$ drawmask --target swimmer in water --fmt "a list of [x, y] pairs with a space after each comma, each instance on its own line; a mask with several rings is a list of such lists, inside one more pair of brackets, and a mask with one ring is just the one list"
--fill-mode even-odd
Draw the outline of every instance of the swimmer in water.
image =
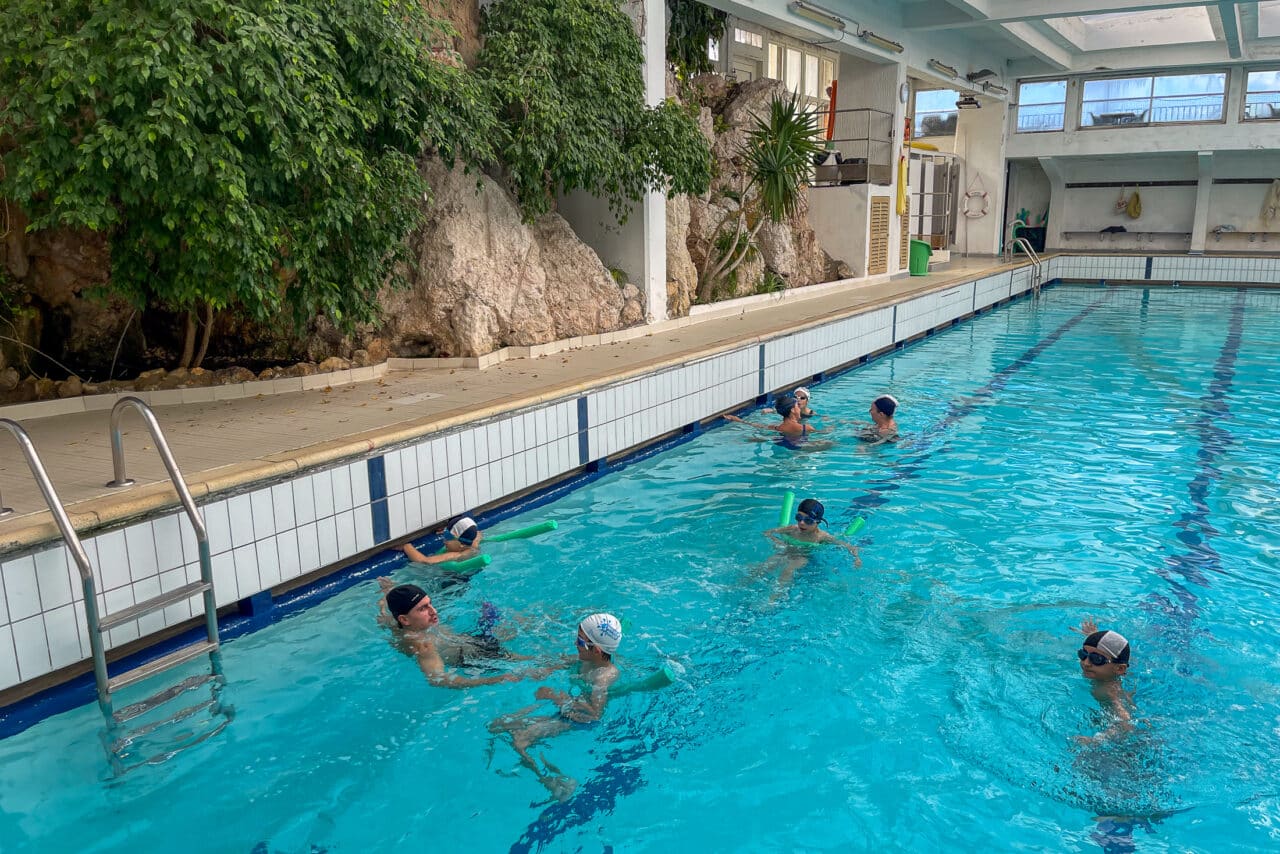
[[479, 549], [483, 536], [477, 524], [469, 517], [462, 516], [450, 522], [441, 533], [445, 534], [444, 551], [434, 555], [425, 555], [410, 543], [405, 543], [401, 549], [414, 563], [435, 564], [466, 560], [479, 554]]
[[392, 629], [392, 643], [399, 650], [414, 657], [427, 680], [435, 687], [462, 688], [518, 681], [526, 678], [541, 679], [554, 669], [546, 667], [482, 677], [468, 677], [446, 671], [446, 657], [453, 666], [464, 666], [469, 659], [528, 659], [503, 650], [492, 631], [498, 617], [493, 606], [487, 603], [482, 606], [480, 632], [474, 636], [458, 634], [440, 624], [439, 616], [426, 592], [420, 587], [410, 584], [396, 586], [390, 579], [382, 578], [379, 582], [384, 594], [380, 604], [380, 622]]
[[899, 404], [895, 397], [886, 394], [878, 396], [872, 403], [869, 409], [869, 414], [872, 420], [872, 424], [866, 427], [858, 437], [864, 441], [876, 444], [896, 440], [898, 436], [898, 426], [894, 417]]
[[798, 387], [792, 393], [801, 409], [800, 415], [802, 419], [814, 417], [817, 413], [809, 407], [811, 395], [808, 389], [804, 387]]
[[574, 679], [583, 689], [577, 696], [545, 686], [539, 687], [535, 693], [536, 700], [553, 702], [558, 708], [556, 714], [530, 717], [537, 704], [495, 719], [489, 726], [490, 733], [509, 736], [522, 764], [533, 771], [543, 786], [559, 801], [567, 800], [576, 788], [576, 781], [564, 775], [542, 755], [542, 768], [527, 752], [535, 744], [573, 729], [589, 729], [601, 720], [609, 695], [609, 689], [618, 680], [619, 672], [611, 659], [623, 639], [620, 621], [611, 614], [599, 613], [586, 617], [578, 626], [576, 642], [578, 667]]
[[796, 571], [807, 565], [811, 557], [812, 547], [800, 544], [825, 545], [836, 545], [848, 551], [853, 557], [856, 566], [861, 567], [861, 560], [856, 546], [827, 532], [821, 530], [820, 526], [826, 524], [824, 506], [814, 498], [807, 498], [799, 503], [795, 517], [796, 524], [767, 530], [763, 534], [782, 549], [767, 561], [756, 574], [774, 570], [778, 572], [779, 594], [789, 586]]
[[775, 409], [782, 418], [781, 423], [770, 425], [747, 421], [735, 415], [728, 414], [724, 416], [726, 420], [747, 425], [759, 429], [778, 432], [787, 441], [793, 443], [803, 442], [811, 434], [820, 430], [802, 422], [801, 415], [802, 408], [793, 395], [783, 395], [775, 400]]
[[1128, 669], [1130, 658], [1130, 645], [1123, 636], [1113, 631], [1099, 631], [1093, 620], [1083, 620], [1080, 627], [1071, 629], [1087, 636], [1077, 653], [1082, 675], [1091, 682], [1092, 693], [1103, 709], [1110, 715], [1112, 722], [1105, 730], [1093, 736], [1080, 736], [1075, 739], [1080, 743], [1098, 743], [1111, 740], [1127, 734], [1133, 730], [1131, 710], [1132, 696], [1124, 689], [1121, 681]]

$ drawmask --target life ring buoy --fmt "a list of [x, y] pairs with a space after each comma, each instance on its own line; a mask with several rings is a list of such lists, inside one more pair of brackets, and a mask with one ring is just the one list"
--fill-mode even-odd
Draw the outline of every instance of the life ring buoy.
[[[990, 201], [989, 194], [982, 190], [972, 190], [965, 193], [963, 207], [963, 212], [966, 217], [974, 219], [983, 217], [989, 213]], [[972, 205], [975, 199], [979, 203], [976, 208]]]

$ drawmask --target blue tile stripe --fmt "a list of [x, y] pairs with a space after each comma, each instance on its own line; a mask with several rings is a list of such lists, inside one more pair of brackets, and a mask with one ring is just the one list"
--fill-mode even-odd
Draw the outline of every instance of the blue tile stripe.
[[[1232, 386], [1242, 337], [1245, 302], [1244, 288], [1237, 290], [1227, 334], [1213, 369], [1213, 377], [1200, 401], [1200, 411], [1193, 425], [1200, 445], [1197, 455], [1196, 474], [1187, 487], [1192, 509], [1173, 524], [1179, 530], [1175, 538], [1188, 549], [1183, 553], [1170, 555], [1156, 573], [1169, 585], [1170, 593], [1152, 593], [1144, 604], [1144, 609], [1165, 615], [1179, 631], [1176, 640], [1185, 652], [1194, 640], [1190, 625], [1200, 614], [1198, 595], [1187, 585], [1209, 586], [1209, 573], [1223, 573], [1221, 557], [1210, 541], [1220, 533], [1209, 521], [1209, 491], [1222, 475], [1217, 460], [1236, 441], [1222, 423], [1231, 416], [1227, 398]], [[1185, 659], [1178, 664], [1181, 673], [1184, 666]]]
[[589, 416], [588, 399], [585, 395], [577, 398], [578, 439], [579, 465], [587, 465], [590, 461], [589, 432], [590, 423]]
[[1149, 281], [1152, 278], [1153, 262], [1153, 256], [1147, 256], [1145, 260], [1145, 269], [1144, 278]]
[[376, 545], [390, 540], [389, 516], [386, 482], [385, 456], [378, 456], [368, 459], [367, 464], [373, 540]]
[[758, 350], [758, 394], [763, 396], [766, 392], [766, 378], [765, 374], [766, 368], [766, 353], [765, 344], [760, 344]]

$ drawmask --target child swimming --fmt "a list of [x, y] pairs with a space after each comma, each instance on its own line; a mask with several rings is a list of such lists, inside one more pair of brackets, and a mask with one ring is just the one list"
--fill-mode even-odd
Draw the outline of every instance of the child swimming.
[[809, 563], [814, 545], [837, 545], [852, 554], [856, 567], [862, 567], [858, 549], [853, 544], [822, 530], [820, 526], [826, 524], [824, 506], [814, 498], [807, 498], [800, 502], [795, 515], [796, 524], [765, 530], [764, 535], [782, 549], [765, 563], [761, 570], [778, 570], [778, 581], [781, 589], [788, 587], [796, 571]]

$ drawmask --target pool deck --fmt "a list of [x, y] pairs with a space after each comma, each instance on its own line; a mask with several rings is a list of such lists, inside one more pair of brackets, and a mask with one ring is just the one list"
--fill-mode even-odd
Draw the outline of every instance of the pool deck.
[[[819, 286], [814, 296], [789, 291], [789, 298], [706, 318], [684, 318], [640, 329], [630, 339], [565, 350], [533, 358], [508, 359], [486, 368], [438, 367], [423, 360], [410, 371], [392, 371], [372, 380], [310, 390], [195, 403], [152, 406], [174, 455], [198, 503], [205, 496], [284, 477], [302, 469], [363, 454], [431, 433], [566, 396], [622, 379], [884, 306], [1020, 265], [989, 259], [955, 259], [945, 269], [925, 276], [852, 281], [838, 286]], [[104, 486], [113, 474], [106, 409], [27, 419], [12, 407], [0, 407], [0, 417], [15, 417], [28, 432], [75, 527], [83, 533], [177, 505], [177, 498], [139, 415], [126, 412], [123, 421], [127, 473], [138, 485], [124, 491]], [[0, 497], [15, 513], [0, 520], [0, 554], [18, 552], [60, 536], [22, 456], [12, 444], [0, 456]]]

